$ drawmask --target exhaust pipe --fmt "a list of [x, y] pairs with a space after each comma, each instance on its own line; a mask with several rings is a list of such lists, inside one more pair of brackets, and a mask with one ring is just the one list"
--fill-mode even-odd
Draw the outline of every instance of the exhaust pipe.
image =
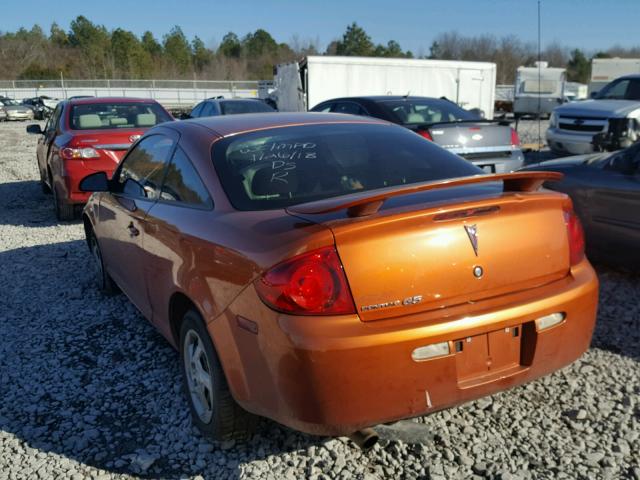
[[371, 428], [364, 428], [353, 433], [349, 435], [349, 439], [360, 448], [364, 451], [370, 450], [379, 440], [379, 436], [377, 432]]

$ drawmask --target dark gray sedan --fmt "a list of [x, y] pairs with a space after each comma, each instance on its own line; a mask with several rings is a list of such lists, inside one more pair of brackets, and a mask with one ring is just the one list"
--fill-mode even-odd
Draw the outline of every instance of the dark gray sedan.
[[375, 117], [405, 126], [438, 145], [464, 158], [488, 173], [507, 173], [518, 169], [523, 166], [524, 159], [517, 133], [506, 122], [482, 119], [480, 111], [469, 111], [446, 99], [440, 98], [401, 96], [373, 96], [337, 98], [323, 102], [310, 110], [316, 112], [327, 112], [351, 114]]
[[640, 143], [619, 151], [569, 157], [530, 166], [523, 170], [542, 170], [562, 172], [565, 176], [562, 181], [547, 184], [547, 188], [566, 193], [572, 198], [576, 210], [582, 221], [585, 231], [588, 254], [593, 258], [625, 266], [640, 266]]

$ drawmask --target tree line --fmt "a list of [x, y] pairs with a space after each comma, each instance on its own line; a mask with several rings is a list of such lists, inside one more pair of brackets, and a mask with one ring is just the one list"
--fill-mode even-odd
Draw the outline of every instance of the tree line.
[[[241, 37], [232, 32], [227, 33], [217, 46], [208, 46], [197, 36], [189, 39], [178, 25], [158, 39], [148, 30], [140, 36], [121, 28], [110, 30], [79, 15], [71, 23], [67, 31], [54, 22], [47, 33], [37, 24], [30, 29], [22, 28], [14, 32], [0, 32], [0, 79], [58, 79], [61, 73], [67, 78], [88, 79], [142, 79], [153, 78], [176, 79], [251, 80], [272, 78], [273, 65], [297, 60], [306, 55], [333, 55], [489, 61], [497, 64], [497, 83], [513, 83], [517, 66], [532, 65], [537, 58], [536, 44], [522, 41], [516, 36], [497, 37], [492, 35], [465, 36], [453, 31], [438, 35], [431, 45], [428, 53], [404, 50], [396, 40], [390, 40], [385, 44], [375, 44], [363, 28], [354, 23], [348, 25], [342, 37], [331, 42], [322, 52], [317, 41], [301, 40], [296, 35], [287, 43], [279, 43], [262, 28]], [[625, 48], [618, 46], [589, 54], [580, 49], [571, 49], [554, 42], [543, 50], [541, 58], [554, 66], [567, 68], [569, 80], [586, 83], [589, 79], [591, 58], [615, 56], [640, 58], [640, 47]]]

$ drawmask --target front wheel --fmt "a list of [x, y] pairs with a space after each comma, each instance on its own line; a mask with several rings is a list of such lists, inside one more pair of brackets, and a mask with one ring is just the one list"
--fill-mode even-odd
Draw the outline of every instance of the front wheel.
[[198, 312], [191, 310], [184, 315], [180, 334], [181, 364], [183, 376], [183, 383], [188, 399], [193, 422], [204, 435], [216, 441], [231, 440], [244, 440], [250, 437], [254, 430], [258, 417], [246, 412], [236, 403], [231, 394], [223, 371], [207, 330]]

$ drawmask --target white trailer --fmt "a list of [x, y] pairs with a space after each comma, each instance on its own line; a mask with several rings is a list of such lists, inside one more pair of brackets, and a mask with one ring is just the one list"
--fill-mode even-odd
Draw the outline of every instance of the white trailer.
[[640, 73], [640, 59], [620, 58], [593, 58], [591, 66], [591, 77], [589, 85], [589, 93], [592, 94], [599, 91], [604, 86], [617, 78], [626, 75]]
[[514, 92], [514, 101], [513, 110], [516, 118], [527, 115], [548, 116], [554, 109], [565, 101], [564, 94], [566, 75], [566, 70], [562, 68], [556, 68], [548, 67], [548, 62], [535, 62], [536, 66], [530, 67], [521, 66], [517, 68]]
[[274, 80], [276, 90], [273, 96], [280, 111], [305, 111], [326, 100], [337, 97], [379, 95], [404, 95], [436, 97], [445, 97], [466, 109], [479, 108], [488, 119], [493, 118], [496, 78], [496, 67], [495, 63], [394, 58], [327, 56], [309, 56], [300, 62], [277, 65]]

